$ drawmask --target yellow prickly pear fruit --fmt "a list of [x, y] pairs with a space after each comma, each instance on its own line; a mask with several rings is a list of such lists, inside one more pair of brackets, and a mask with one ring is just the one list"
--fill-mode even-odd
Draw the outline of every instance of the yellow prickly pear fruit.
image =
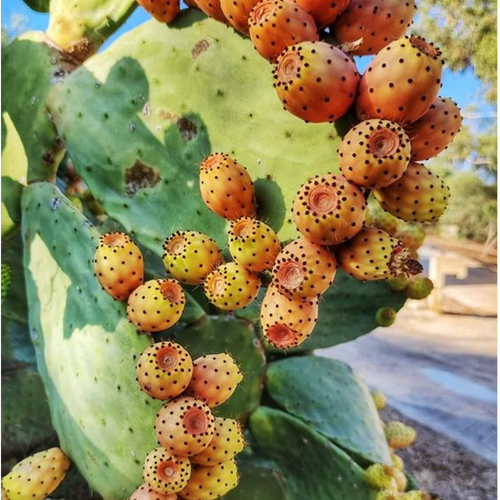
[[432, 497], [427, 493], [423, 491], [418, 490], [414, 490], [414, 491], [407, 492], [403, 494], [402, 495], [401, 500], [431, 500]]
[[129, 499], [130, 500], [177, 500], [178, 498], [176, 494], [165, 494], [157, 492], [153, 489], [146, 483], [145, 483], [138, 487]]
[[409, 446], [416, 440], [417, 434], [415, 429], [399, 421], [392, 421], [385, 426], [384, 430], [389, 446], [394, 449], [400, 449], [405, 448]]
[[374, 464], [366, 469], [364, 476], [367, 483], [371, 486], [376, 489], [383, 490], [387, 490], [396, 492], [398, 491], [397, 484], [395, 477], [394, 477], [396, 469], [388, 465], [382, 464]]
[[375, 406], [378, 411], [380, 411], [386, 407], [387, 400], [385, 395], [382, 391], [376, 390], [375, 390], [371, 392], [371, 393]]
[[393, 468], [394, 472], [393, 476], [396, 482], [398, 492], [404, 492], [406, 489], [408, 485], [408, 481], [405, 473], [401, 470], [397, 468]]
[[391, 462], [393, 467], [402, 471], [404, 471], [405, 465], [404, 467], [404, 462], [402, 458], [393, 452], [391, 454]]
[[375, 500], [402, 500], [402, 493], [388, 490], [384, 490], [377, 493]]
[[143, 480], [155, 491], [159, 493], [166, 494], [176, 493], [183, 489], [191, 475], [191, 464], [188, 458], [179, 457], [169, 454], [169, 452], [163, 448], [159, 447], [151, 451], [146, 457], [143, 468]]

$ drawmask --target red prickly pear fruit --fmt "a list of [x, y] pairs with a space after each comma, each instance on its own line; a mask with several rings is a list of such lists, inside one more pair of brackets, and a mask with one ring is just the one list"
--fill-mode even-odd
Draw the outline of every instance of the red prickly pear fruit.
[[428, 110], [437, 97], [441, 84], [442, 69], [444, 62], [441, 58], [440, 50], [420, 37], [405, 37], [391, 43], [376, 55], [363, 75], [359, 86], [358, 97], [356, 101], [356, 112], [359, 119], [384, 118], [405, 125], [421, 118]]
[[128, 302], [127, 312], [129, 320], [138, 328], [143, 331], [152, 333], [168, 329], [175, 325], [180, 318], [185, 307], [186, 299], [183, 290], [177, 281], [172, 279], [155, 279], [146, 282], [135, 290], [130, 296]]
[[393, 449], [401, 449], [409, 447], [417, 438], [417, 433], [415, 429], [399, 421], [391, 421], [385, 426], [384, 430], [387, 441], [389, 446]]
[[416, 8], [414, 0], [352, 0], [331, 29], [336, 41], [348, 52], [357, 56], [376, 54], [387, 45], [403, 36], [412, 23]]
[[278, 289], [272, 283], [268, 288], [262, 302], [260, 317], [264, 337], [274, 347], [285, 350], [296, 347], [308, 338], [312, 332], [316, 323], [318, 316], [318, 298], [304, 299], [290, 299], [279, 293]]
[[299, 238], [286, 246], [277, 257], [273, 270], [273, 284], [279, 293], [291, 299], [305, 299], [317, 297], [325, 292], [333, 282], [336, 273], [337, 265], [335, 256], [325, 247], [311, 242], [305, 238]]
[[136, 489], [132, 495], [129, 500], [177, 500], [178, 498], [176, 494], [167, 494], [159, 493], [154, 490], [146, 483], [144, 483]]
[[327, 174], [323, 176], [316, 176], [301, 187], [293, 202], [293, 213], [296, 226], [306, 239], [320, 245], [337, 245], [350, 239], [362, 228], [366, 209], [366, 201], [363, 194], [358, 187], [341, 176]]
[[322, 29], [336, 21], [352, 0], [336, 0], [333, 2], [330, 0], [298, 0], [297, 3], [312, 15], [318, 27]]
[[426, 234], [424, 230], [419, 226], [417, 224], [407, 223], [400, 221], [398, 228], [394, 235], [405, 247], [411, 250], [416, 251], [423, 245], [425, 238]]
[[1, 479], [2, 497], [6, 496], [8, 500], [42, 500], [49, 496], [59, 485], [65, 477], [66, 473], [70, 466], [70, 461], [60, 448], [55, 447], [35, 454], [28, 457], [15, 465], [11, 471]]
[[235, 29], [243, 34], [248, 36], [249, 32], [249, 16], [252, 9], [260, 0], [220, 0], [222, 10], [227, 20]]
[[270, 61], [274, 61], [286, 47], [307, 41], [318, 41], [319, 37], [317, 27], [311, 15], [299, 5], [291, 0], [262, 0], [252, 8], [249, 18], [249, 24], [250, 36], [254, 46], [260, 55]]
[[242, 429], [240, 423], [234, 419], [217, 417], [215, 420], [215, 429], [214, 436], [208, 447], [200, 453], [191, 457], [191, 462], [197, 464], [211, 466], [232, 460], [235, 456], [243, 450], [245, 444]]
[[226, 311], [233, 311], [241, 309], [253, 302], [257, 296], [261, 285], [261, 281], [257, 274], [249, 271], [239, 264], [235, 262], [230, 262], [220, 266], [209, 274], [204, 283], [204, 291], [209, 301], [220, 309]]
[[179, 15], [180, 11], [180, 4], [179, 0], [137, 0], [137, 3], [153, 16], [157, 21], [167, 24], [171, 22]]
[[401, 219], [410, 222], [432, 222], [437, 221], [447, 207], [450, 194], [449, 189], [441, 179], [424, 166], [418, 163], [411, 162], [405, 173], [399, 180], [387, 187], [375, 190], [374, 194], [384, 210]]
[[122, 301], [127, 300], [132, 291], [142, 284], [144, 272], [144, 261], [140, 250], [136, 244], [125, 233], [117, 232], [112, 232], [101, 236], [94, 260], [94, 269], [95, 275], [103, 288], [106, 291], [116, 299]]
[[176, 456], [186, 457], [195, 455], [203, 451], [210, 443], [214, 435], [215, 421], [210, 408], [205, 403], [192, 397], [181, 396], [168, 402], [162, 407], [157, 416], [155, 425], [157, 440], [162, 447]]
[[376, 228], [364, 227], [356, 236], [346, 243], [338, 247], [338, 256], [340, 267], [347, 273], [356, 279], [370, 281], [381, 280], [401, 274], [415, 275], [422, 271], [422, 265], [410, 257], [397, 239], [392, 237], [386, 232]]
[[413, 277], [409, 282], [406, 288], [406, 293], [408, 298], [416, 300], [422, 300], [426, 298], [430, 295], [433, 290], [434, 286], [432, 282], [429, 278], [421, 277]]
[[359, 76], [354, 62], [339, 49], [324, 42], [304, 42], [286, 48], [279, 56], [273, 71], [275, 81], [274, 86], [285, 110], [307, 122], [333, 122], [346, 114], [354, 101], [359, 82]]
[[184, 231], [175, 233], [165, 240], [164, 247], [163, 261], [166, 269], [169, 274], [182, 283], [193, 285], [202, 283], [206, 276], [223, 262], [223, 258], [220, 250], [214, 240], [200, 232], [194, 231]]
[[411, 147], [409, 138], [401, 126], [388, 120], [373, 119], [365, 121], [352, 128], [343, 139], [339, 148], [339, 166], [344, 176], [349, 180], [360, 186], [372, 189], [385, 187], [393, 183], [403, 175], [410, 161], [411, 153]]
[[394, 324], [397, 316], [397, 312], [394, 308], [384, 307], [386, 308], [381, 308], [377, 310], [375, 318], [377, 325], [381, 327], [388, 327]]
[[164, 448], [158, 447], [150, 452], [146, 458], [143, 467], [143, 480], [156, 492], [167, 495], [181, 491], [186, 485], [191, 475], [191, 464], [188, 458], [172, 455]]
[[257, 207], [254, 185], [246, 169], [226, 154], [215, 153], [204, 160], [200, 167], [200, 189], [202, 198], [209, 209], [216, 214], [229, 220], [234, 220], [244, 217], [255, 218]]
[[227, 24], [227, 20], [222, 10], [220, 0], [196, 0], [196, 6], [209, 17], [214, 19], [220, 22]]
[[226, 353], [221, 353], [217, 354], [211, 354], [200, 357], [193, 362], [193, 374], [189, 385], [185, 393], [204, 402], [211, 408], [221, 405], [231, 397], [239, 383], [243, 380], [243, 376], [232, 356]]
[[214, 500], [223, 496], [237, 486], [239, 481], [239, 477], [236, 463], [233, 459], [228, 461], [214, 466], [206, 466], [193, 464], [192, 473], [191, 477], [187, 485], [180, 493], [181, 497], [186, 500]]
[[136, 379], [143, 391], [151, 397], [161, 400], [173, 398], [179, 395], [186, 389], [190, 382], [193, 370], [193, 365], [192, 360], [188, 352], [180, 345], [173, 342], [166, 341], [153, 344], [142, 353], [138, 361], [136, 368]]
[[428, 112], [415, 122], [408, 126], [408, 133], [411, 141], [412, 155], [412, 161], [418, 161], [427, 160], [436, 156], [447, 148], [461, 129], [462, 119], [458, 106], [449, 98], [442, 98], [438, 97], [431, 106]]
[[229, 241], [228, 245], [231, 255], [235, 261], [249, 271], [254, 272], [261, 272], [272, 267], [281, 249], [278, 237], [271, 227], [260, 221], [250, 218], [242, 218], [231, 222], [229, 232]]

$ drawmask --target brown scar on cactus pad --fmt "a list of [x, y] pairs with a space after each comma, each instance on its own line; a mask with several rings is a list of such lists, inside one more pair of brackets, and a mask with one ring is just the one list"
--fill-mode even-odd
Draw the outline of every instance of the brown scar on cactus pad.
[[155, 491], [159, 493], [166, 494], [177, 493], [185, 487], [191, 475], [191, 464], [188, 458], [176, 456], [169, 453], [166, 449], [159, 447], [150, 452], [146, 457], [143, 468], [143, 480]]
[[117, 300], [121, 301], [126, 300], [133, 291], [143, 282], [144, 268], [144, 261], [140, 250], [127, 234], [120, 232], [111, 232], [100, 237], [99, 244], [94, 259], [94, 273], [104, 290], [105, 290]]
[[171, 22], [179, 15], [180, 11], [180, 4], [179, 0], [137, 0], [137, 3], [140, 5], [148, 12], [158, 21], [167, 24]]
[[279, 55], [273, 71], [276, 91], [283, 105], [284, 109], [307, 122], [332, 122], [342, 117], [349, 109], [354, 101], [359, 82], [359, 75], [353, 61], [339, 49], [324, 42], [313, 42], [300, 43], [287, 48]]
[[410, 161], [411, 147], [409, 138], [401, 126], [388, 120], [373, 119], [361, 123], [351, 129], [343, 139], [339, 147], [339, 166], [345, 177], [357, 185], [371, 189], [385, 187], [393, 183], [403, 175]]

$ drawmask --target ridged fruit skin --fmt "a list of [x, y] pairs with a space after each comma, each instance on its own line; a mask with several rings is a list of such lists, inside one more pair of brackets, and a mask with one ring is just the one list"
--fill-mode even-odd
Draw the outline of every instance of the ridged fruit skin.
[[344, 176], [349, 180], [360, 186], [372, 189], [385, 187], [393, 183], [403, 175], [410, 161], [411, 155], [411, 147], [409, 138], [401, 126], [388, 120], [373, 119], [362, 122], [351, 129], [344, 137], [339, 147], [339, 166]]
[[204, 291], [209, 301], [220, 309], [226, 311], [232, 311], [242, 309], [251, 303], [257, 296], [261, 285], [261, 281], [258, 275], [249, 271], [242, 266], [235, 262], [230, 262], [220, 266], [208, 275], [204, 283]]
[[208, 447], [200, 453], [191, 457], [191, 462], [202, 465], [211, 466], [232, 460], [236, 455], [242, 451], [245, 445], [242, 428], [239, 422], [235, 419], [215, 417], [215, 429], [214, 436]]
[[70, 466], [70, 461], [60, 448], [52, 448], [30, 456], [16, 464], [10, 472], [2, 478], [1, 484], [3, 493], [7, 496], [8, 500], [41, 500], [46, 498], [57, 488], [64, 478]]
[[144, 273], [144, 261], [140, 250], [136, 244], [125, 233], [117, 232], [112, 232], [101, 236], [99, 243], [94, 259], [94, 272], [103, 289], [116, 299], [122, 301], [127, 300], [132, 291], [142, 284]]
[[436, 222], [447, 207], [450, 195], [449, 189], [443, 181], [426, 167], [418, 163], [411, 162], [405, 173], [399, 180], [387, 187], [375, 190], [374, 194], [384, 210], [399, 218], [408, 222]]
[[232, 257], [237, 263], [249, 271], [254, 272], [261, 272], [272, 267], [281, 249], [279, 238], [273, 229], [261, 221], [247, 217], [231, 222], [229, 230], [228, 247]]
[[304, 238], [300, 238], [286, 245], [278, 256], [273, 269], [273, 285], [283, 295], [291, 299], [305, 299], [317, 297], [322, 294], [330, 287], [334, 280], [337, 268], [337, 262], [335, 256], [327, 247], [315, 244]]
[[281, 294], [279, 292], [275, 286], [271, 284], [268, 288], [262, 302], [260, 317], [263, 334], [266, 340], [274, 347], [285, 350], [299, 346], [303, 342], [311, 335], [318, 318], [318, 298], [307, 299], [303, 300], [299, 299], [289, 299]]
[[459, 107], [452, 99], [438, 97], [431, 106], [427, 113], [415, 122], [408, 126], [408, 132], [411, 142], [413, 161], [422, 161], [435, 157], [447, 148], [460, 131], [462, 124], [462, 118]]
[[243, 380], [243, 376], [238, 366], [230, 354], [222, 353], [205, 355], [198, 358], [193, 362], [193, 375], [190, 383], [185, 393], [192, 396], [204, 402], [211, 408], [221, 405], [231, 397], [239, 383]]
[[203, 402], [192, 397], [183, 395], [168, 402], [161, 408], [157, 416], [155, 426], [157, 439], [160, 445], [175, 456], [179, 456], [186, 457], [196, 455], [202, 451], [208, 446], [214, 435], [215, 424], [215, 420], [209, 407]]
[[441, 84], [442, 69], [444, 62], [441, 57], [441, 52], [431, 44], [419, 37], [405, 37], [391, 43], [376, 55], [361, 78], [356, 105], [356, 112], [359, 119], [364, 120], [375, 118], [384, 118], [405, 125], [421, 118], [428, 110], [437, 97]]
[[389, 446], [393, 449], [401, 449], [409, 447], [417, 438], [417, 433], [415, 429], [399, 421], [391, 421], [385, 426], [384, 430], [387, 441]]
[[376, 390], [371, 392], [371, 395], [375, 406], [378, 412], [382, 410], [386, 407], [387, 401], [385, 394], [381, 391]]
[[252, 9], [260, 0], [220, 0], [222, 10], [227, 20], [236, 30], [245, 35], [249, 35], [249, 16]]
[[236, 487], [239, 481], [239, 477], [236, 462], [231, 460], [214, 466], [206, 466], [193, 464], [191, 477], [186, 487], [180, 492], [180, 496], [184, 499], [189, 500], [213, 500], [221, 497]]
[[178, 396], [186, 389], [190, 382], [193, 370], [193, 365], [192, 360], [188, 352], [180, 345], [176, 343], [167, 341], [152, 344], [141, 355], [136, 366], [136, 379], [143, 391], [151, 397], [156, 399], [165, 400]]
[[246, 169], [227, 154], [215, 153], [205, 159], [200, 165], [200, 192], [205, 203], [211, 211], [228, 220], [234, 220], [244, 217], [255, 218], [257, 207], [254, 185]]
[[136, 489], [132, 495], [128, 500], [177, 500], [178, 498], [175, 493], [171, 494], [165, 494], [157, 492], [153, 489], [146, 483], [144, 483]]
[[388, 327], [394, 324], [397, 316], [397, 312], [394, 308], [384, 307], [377, 310], [375, 317], [376, 324], [380, 327]]
[[351, 48], [348, 52], [354, 55], [367, 55], [376, 54], [390, 43], [402, 37], [411, 25], [416, 9], [415, 0], [352, 0], [331, 28], [336, 41], [342, 46], [350, 44]]
[[175, 325], [179, 320], [185, 307], [186, 299], [181, 286], [176, 280], [170, 279], [154, 279], [148, 281], [136, 289], [130, 296], [128, 300], [127, 313], [129, 319], [139, 330], [152, 333], [168, 329]]
[[410, 279], [406, 288], [406, 293], [408, 298], [416, 300], [422, 300], [426, 298], [430, 295], [433, 290], [434, 286], [432, 281], [429, 278], [417, 276]]
[[293, 202], [293, 213], [295, 224], [304, 237], [313, 242], [320, 245], [337, 245], [348, 240], [361, 230], [365, 216], [366, 204], [365, 198], [359, 188], [343, 177], [328, 174], [323, 176], [316, 176], [301, 187]]
[[270, 61], [274, 61], [286, 47], [302, 42], [319, 40], [318, 30], [313, 18], [308, 12], [295, 2], [291, 0], [262, 0], [252, 8], [249, 18], [249, 28], [250, 36], [255, 48], [260, 55]]
[[179, 15], [180, 11], [180, 4], [179, 0], [137, 0], [138, 4], [140, 5], [148, 12], [158, 21], [167, 24], [171, 22]]
[[197, 7], [209, 17], [214, 19], [220, 22], [227, 24], [227, 20], [222, 10], [220, 0], [196, 0]]
[[311, 14], [320, 29], [325, 27], [335, 22], [342, 13], [347, 7], [352, 0], [337, 0], [333, 1], [329, 0], [298, 0], [297, 3], [302, 6], [305, 10]]
[[400, 247], [400, 242], [384, 231], [377, 228], [364, 227], [353, 239], [338, 247], [338, 254], [339, 264], [342, 269], [356, 279], [370, 281], [386, 279], [391, 276], [391, 263], [394, 254]]
[[193, 231], [181, 231], [173, 234], [165, 240], [164, 247], [163, 262], [168, 273], [182, 283], [187, 284], [194, 285], [202, 283], [208, 274], [223, 262], [223, 258], [220, 250], [214, 240], [201, 232]]
[[158, 447], [150, 452], [146, 458], [143, 467], [143, 480], [156, 492], [168, 495], [173, 493], [177, 493], [185, 487], [191, 475], [191, 464], [188, 458], [184, 457], [175, 456], [162, 447]]
[[354, 101], [360, 78], [354, 63], [348, 56], [339, 49], [324, 42], [304, 42], [286, 48], [279, 56], [273, 70], [275, 90], [283, 104], [284, 109], [307, 122], [332, 122], [342, 117], [349, 109]]
[[394, 477], [394, 473], [395, 469], [391, 466], [383, 464], [373, 464], [365, 470], [364, 478], [367, 483], [376, 489], [383, 490], [387, 490], [396, 492], [398, 491], [396, 482]]

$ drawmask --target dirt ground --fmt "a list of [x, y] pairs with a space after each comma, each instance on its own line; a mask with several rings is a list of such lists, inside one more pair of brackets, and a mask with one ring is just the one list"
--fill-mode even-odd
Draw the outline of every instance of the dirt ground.
[[416, 428], [418, 434], [418, 438], [414, 445], [406, 450], [398, 453], [404, 460], [407, 471], [413, 475], [421, 488], [436, 496], [440, 500], [497, 500], [497, 473], [495, 465], [471, 452], [454, 441], [423, 426], [408, 419], [392, 408], [387, 408], [380, 413], [384, 421], [400, 420]]

